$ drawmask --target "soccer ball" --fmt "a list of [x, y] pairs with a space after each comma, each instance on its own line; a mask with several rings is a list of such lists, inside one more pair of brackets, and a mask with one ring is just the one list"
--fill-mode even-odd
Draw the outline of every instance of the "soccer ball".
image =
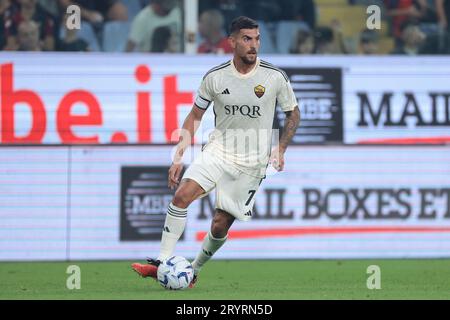
[[190, 262], [183, 257], [179, 256], [171, 256], [161, 262], [158, 268], [157, 273], [157, 278], [160, 284], [165, 288], [171, 290], [183, 290], [187, 288], [191, 282], [194, 276], [193, 268]]

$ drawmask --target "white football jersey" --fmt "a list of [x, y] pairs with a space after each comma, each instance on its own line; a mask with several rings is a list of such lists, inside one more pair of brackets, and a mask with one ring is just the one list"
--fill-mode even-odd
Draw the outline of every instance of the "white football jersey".
[[197, 107], [205, 110], [212, 105], [215, 117], [215, 130], [210, 134], [208, 143], [203, 150], [215, 153], [215, 154], [225, 161], [232, 162], [237, 168], [250, 175], [264, 178], [271, 150], [272, 132], [276, 104], [278, 104], [284, 112], [292, 111], [298, 103], [287, 76], [283, 71], [268, 63], [258, 59], [254, 69], [246, 74], [242, 74], [237, 71], [232, 60], [213, 68], [206, 73], [196, 96], [195, 103]]

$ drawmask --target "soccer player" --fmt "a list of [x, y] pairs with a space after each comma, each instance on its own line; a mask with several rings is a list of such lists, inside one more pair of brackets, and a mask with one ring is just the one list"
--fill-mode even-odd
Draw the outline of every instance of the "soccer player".
[[[155, 259], [148, 259], [148, 264], [133, 263], [132, 267], [140, 276], [156, 278], [158, 267], [161, 261], [171, 256], [177, 242], [185, 229], [188, 206], [195, 200], [215, 189], [216, 193], [215, 211], [210, 230], [203, 240], [202, 248], [193, 262], [194, 278], [190, 286], [193, 286], [202, 267], [226, 241], [228, 232], [235, 219], [245, 221], [250, 220], [257, 190], [264, 177], [269, 162], [278, 172], [284, 169], [284, 154], [299, 124], [300, 116], [297, 102], [288, 77], [283, 71], [257, 57], [260, 44], [258, 24], [250, 18], [241, 16], [231, 22], [229, 39], [233, 52], [233, 59], [209, 70], [204, 76], [192, 109], [184, 122], [174, 160], [169, 170], [168, 184], [171, 189], [177, 187], [173, 200], [169, 205], [163, 231], [159, 256]], [[212, 105], [215, 116], [215, 128], [201, 153], [188, 168], [180, 181], [180, 177], [183, 166], [181, 159], [185, 150], [190, 144], [204, 113]], [[277, 145], [271, 151], [272, 127], [277, 103], [285, 113], [286, 117], [282, 134]]]

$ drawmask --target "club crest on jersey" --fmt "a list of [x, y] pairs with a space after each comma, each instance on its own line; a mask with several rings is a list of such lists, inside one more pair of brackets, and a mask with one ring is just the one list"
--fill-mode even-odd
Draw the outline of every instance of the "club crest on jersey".
[[254, 92], [257, 97], [260, 98], [264, 95], [265, 91], [265, 87], [261, 85], [257, 85], [259, 86], [254, 87]]

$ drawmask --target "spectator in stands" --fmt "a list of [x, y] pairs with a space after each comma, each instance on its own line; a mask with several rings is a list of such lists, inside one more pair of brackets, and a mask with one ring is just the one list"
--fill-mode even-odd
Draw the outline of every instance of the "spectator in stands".
[[420, 23], [437, 23], [437, 18], [436, 5], [435, 0], [416, 0], [418, 4], [418, 7], [421, 13]]
[[0, 50], [4, 50], [10, 46], [11, 48], [13, 45], [13, 43], [8, 45], [8, 40], [13, 41], [14, 41], [14, 38], [8, 37], [5, 26], [5, 21], [9, 20], [12, 13], [11, 10], [11, 5], [10, 0], [0, 0]]
[[242, 7], [243, 0], [199, 0], [199, 14], [206, 10], [215, 9], [219, 10], [222, 14], [224, 18], [224, 25], [229, 26], [234, 18], [244, 15], [243, 6]]
[[201, 36], [204, 40], [198, 48], [198, 53], [216, 53], [214, 54], [232, 53], [233, 51], [227, 37], [224, 33], [224, 19], [220, 11], [214, 9], [203, 12], [200, 17], [199, 26], [199, 32]]
[[450, 17], [450, 0], [435, 0], [436, 2], [436, 8], [438, 23], [440, 27], [450, 33], [450, 25], [449, 21]]
[[[55, 40], [57, 37], [57, 22], [55, 17], [54, 17], [39, 5], [36, 0], [18, 0], [12, 3], [12, 13], [6, 22], [5, 20], [5, 26], [7, 37], [9, 37], [7, 50], [15, 50], [19, 47], [17, 36], [18, 38], [18, 29], [20, 24], [25, 21], [34, 21], [39, 28], [40, 29], [38, 33], [42, 42], [42, 49], [48, 51], [53, 51], [55, 48]], [[32, 28], [29, 25], [28, 28]]]
[[349, 51], [344, 41], [341, 23], [335, 18], [331, 23], [331, 27], [325, 26], [316, 28], [314, 32], [315, 52], [317, 54], [347, 54]]
[[347, 46], [344, 39], [344, 35], [342, 29], [342, 23], [337, 19], [333, 19], [331, 22], [330, 26], [332, 30], [333, 34], [334, 43], [335, 51], [336, 54], [347, 54], [351, 51], [347, 48]]
[[255, 20], [259, 20], [267, 22], [275, 22], [279, 21], [282, 15], [282, 9], [281, 5], [279, 1], [267, 0], [246, 0], [242, 2], [244, 15], [249, 17]]
[[450, 20], [449, 22], [450, 16], [450, 0], [435, 0], [436, 11], [437, 15], [438, 23], [440, 30], [440, 53], [450, 53]]
[[19, 24], [18, 29], [18, 33], [17, 37], [18, 41], [18, 51], [41, 51], [40, 30], [39, 26], [35, 21], [31, 20], [24, 20]]
[[53, 16], [55, 17], [59, 17], [61, 16], [60, 12], [60, 8], [58, 2], [59, 1], [51, 0], [38, 0], [38, 2], [42, 8], [43, 8]]
[[290, 53], [297, 54], [313, 54], [314, 52], [314, 37], [311, 31], [309, 30], [299, 30], [296, 35], [296, 37], [293, 46], [290, 51]]
[[156, 28], [153, 34], [152, 41], [152, 48], [151, 52], [158, 53], [177, 53], [179, 45], [178, 42], [178, 38], [174, 35], [170, 27], [164, 26], [160, 27]]
[[300, 1], [296, 0], [279, 0], [280, 5], [282, 10], [281, 13], [280, 20], [289, 20], [300, 21], [305, 22], [313, 30], [316, 26], [316, 9], [315, 4], [313, 0], [304, 0]]
[[133, 21], [127, 44], [126, 51], [131, 52], [131, 51], [150, 52], [152, 51], [152, 40], [155, 29], [161, 26], [166, 26], [170, 27], [174, 35], [179, 38], [181, 34], [182, 13], [175, 0], [153, 0], [150, 4], [140, 11]]
[[242, 6], [245, 15], [257, 20], [268, 22], [277, 22], [281, 20], [300, 21], [304, 22], [312, 29], [316, 26], [316, 17], [314, 0], [280, 0], [276, 1], [270, 0], [245, 0], [240, 2]]
[[334, 39], [333, 32], [331, 28], [327, 27], [319, 27], [315, 29], [314, 34], [314, 38], [315, 46], [314, 53], [319, 54], [335, 54]]
[[[68, 51], [66, 52], [75, 51], [90, 51], [89, 46], [89, 45], [85, 40], [78, 38], [78, 30], [76, 29], [71, 29], [67, 28], [67, 24], [63, 23], [65, 29], [65, 33], [64, 37], [57, 42], [57, 50], [60, 51]], [[64, 21], [65, 23], [69, 15], [65, 15]]]
[[384, 0], [385, 5], [387, 9], [386, 14], [392, 18], [392, 31], [393, 35], [397, 40], [401, 40], [402, 34], [401, 27], [405, 22], [410, 21], [418, 22], [423, 17], [424, 13], [423, 3], [416, 2], [413, 0]]
[[65, 13], [68, 6], [73, 5], [78, 5], [81, 10], [81, 18], [86, 21], [91, 23], [94, 26], [98, 26], [102, 24], [105, 20], [112, 21], [127, 21], [128, 19], [127, 8], [118, 0], [94, 0], [96, 1], [88, 0], [58, 0], [61, 7], [61, 10]]
[[422, 47], [425, 43], [426, 37], [424, 33], [420, 29], [417, 23], [411, 22], [407, 22], [402, 25], [401, 30], [401, 37], [402, 43], [391, 53], [397, 55], [417, 55], [423, 53]]
[[359, 52], [364, 55], [370, 55], [379, 54], [379, 36], [377, 32], [375, 30], [365, 29], [360, 33], [359, 42]]

